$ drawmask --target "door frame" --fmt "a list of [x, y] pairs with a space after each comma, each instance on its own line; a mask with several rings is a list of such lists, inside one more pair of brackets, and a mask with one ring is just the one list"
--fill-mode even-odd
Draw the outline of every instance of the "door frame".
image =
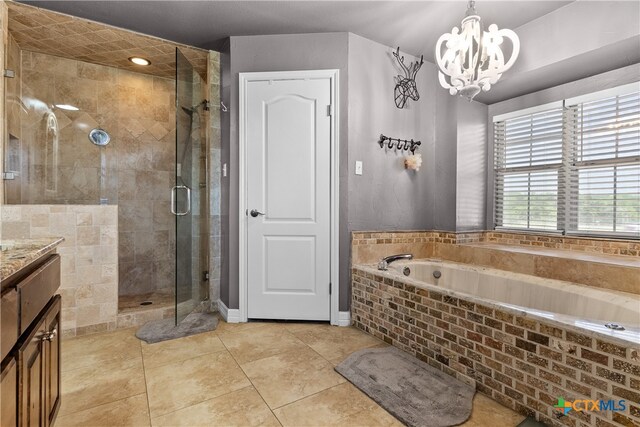
[[239, 322], [248, 322], [248, 235], [247, 196], [248, 192], [247, 183], [247, 138], [247, 86], [249, 82], [270, 80], [330, 79], [331, 92], [330, 151], [331, 149], [330, 162], [331, 167], [330, 178], [330, 276], [331, 284], [330, 307], [330, 324], [335, 325], [345, 325], [350, 322], [339, 319], [339, 297], [340, 293], [339, 276], [339, 134], [339, 70], [335, 69], [321, 70], [239, 73], [239, 317]]

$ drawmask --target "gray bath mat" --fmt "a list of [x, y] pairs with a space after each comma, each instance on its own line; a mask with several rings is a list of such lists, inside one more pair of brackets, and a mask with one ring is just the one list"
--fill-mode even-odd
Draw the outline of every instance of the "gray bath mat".
[[475, 393], [474, 388], [393, 347], [360, 350], [354, 353], [334, 369], [406, 425], [414, 427], [441, 427], [458, 425], [467, 420], [471, 414], [473, 397]]
[[136, 331], [136, 337], [150, 344], [158, 342], [192, 335], [204, 332], [216, 330], [218, 319], [214, 313], [194, 313], [188, 315], [179, 325], [175, 326], [175, 322], [173, 318], [153, 321], [147, 323]]

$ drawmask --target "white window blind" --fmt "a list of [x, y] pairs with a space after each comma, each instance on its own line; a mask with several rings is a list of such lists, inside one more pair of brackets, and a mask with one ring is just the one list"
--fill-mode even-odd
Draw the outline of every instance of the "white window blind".
[[640, 238], [640, 83], [630, 85], [566, 101], [563, 108], [557, 105], [547, 105], [535, 110], [524, 110], [523, 114], [513, 113], [494, 119], [495, 228], [557, 231], [572, 234], [615, 235], [625, 237]]
[[632, 237], [640, 237], [640, 92], [636, 91], [591, 101], [567, 105], [565, 110], [566, 136], [568, 148], [568, 208], [569, 220], [566, 228], [568, 233], [584, 233], [628, 235]]
[[495, 169], [495, 213], [496, 227], [524, 229], [556, 230], [558, 225], [558, 187], [561, 180], [561, 173], [563, 154], [563, 115], [562, 108], [556, 107], [550, 109], [500, 121], [494, 123]]

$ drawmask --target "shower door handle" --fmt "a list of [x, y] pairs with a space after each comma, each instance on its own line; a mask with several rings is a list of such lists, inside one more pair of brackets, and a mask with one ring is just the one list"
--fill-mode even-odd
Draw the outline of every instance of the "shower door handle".
[[[174, 186], [171, 190], [171, 213], [177, 216], [183, 216], [189, 214], [191, 210], [191, 189], [187, 186], [181, 185], [177, 185], [179, 186]], [[175, 195], [179, 189], [184, 189], [187, 193], [187, 207], [186, 211], [182, 212], [176, 212], [176, 199]]]

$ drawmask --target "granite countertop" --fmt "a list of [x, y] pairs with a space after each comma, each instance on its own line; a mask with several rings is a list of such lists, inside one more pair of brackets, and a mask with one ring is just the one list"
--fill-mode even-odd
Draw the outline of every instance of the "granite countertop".
[[45, 238], [29, 239], [3, 240], [0, 244], [0, 281], [3, 281], [42, 256], [54, 250], [65, 239], [61, 237], [43, 237]]

